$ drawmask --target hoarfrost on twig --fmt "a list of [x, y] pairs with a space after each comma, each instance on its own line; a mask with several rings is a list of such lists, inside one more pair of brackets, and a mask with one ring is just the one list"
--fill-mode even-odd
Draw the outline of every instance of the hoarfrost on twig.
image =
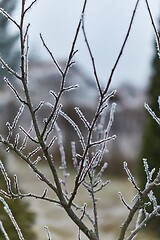
[[125, 207], [129, 210], [131, 210], [131, 208], [127, 203], [124, 198], [122, 193], [120, 192], [118, 193], [121, 201]]
[[19, 30], [20, 27], [18, 23], [13, 19], [9, 13], [2, 8], [0, 8], [0, 13], [9, 20], [15, 24], [18, 28]]
[[16, 127], [20, 117], [22, 115], [24, 108], [24, 104], [22, 104], [19, 109], [14, 119], [13, 120], [12, 124], [11, 125], [8, 121], [6, 124], [8, 128], [8, 132], [7, 141], [10, 141], [11, 137], [12, 137], [13, 131]]
[[5, 83], [6, 81], [7, 86], [9, 86], [9, 87], [13, 93], [14, 93], [16, 97], [21, 103], [26, 104], [27, 104], [21, 97], [17, 90], [16, 89], [5, 76], [4, 79]]
[[86, 128], [87, 127], [88, 130], [90, 130], [90, 124], [87, 120], [82, 112], [79, 107], [75, 107], [75, 109], [77, 113], [84, 124]]
[[148, 1], [149, 0], [145, 0], [147, 7], [148, 11], [151, 21], [151, 22], [155, 35], [157, 47], [157, 51], [159, 58], [160, 56], [160, 38], [159, 33], [156, 27], [156, 23], [155, 25], [153, 17]]
[[159, 126], [160, 124], [160, 118], [157, 117], [155, 113], [149, 106], [146, 102], [144, 105], [144, 106], [152, 117], [158, 124]]
[[141, 193], [141, 191], [136, 182], [134, 177], [128, 167], [128, 166], [127, 162], [122, 163], [124, 164], [124, 170], [126, 171], [128, 178], [128, 179], [134, 187], [138, 192], [139, 193]]
[[66, 169], [67, 165], [66, 160], [65, 152], [63, 144], [63, 142], [61, 130], [59, 127], [57, 123], [55, 123], [55, 127], [57, 134], [58, 144], [61, 157], [61, 169]]
[[83, 151], [85, 148], [85, 143], [84, 138], [81, 131], [80, 130], [77, 124], [66, 114], [61, 110], [60, 111], [60, 115], [64, 117], [72, 126], [75, 130], [79, 138], [79, 140], [81, 144]]
[[10, 239], [3, 225], [2, 221], [0, 221], [0, 228], [5, 238], [5, 240], [10, 240]]
[[46, 226], [44, 227], [45, 231], [46, 229], [47, 235], [48, 240], [49, 240], [53, 239], [51, 238], [51, 234], [48, 227]]
[[149, 167], [149, 166], [147, 162], [147, 159], [143, 159], [144, 168], [146, 175], [147, 179], [146, 184], [146, 189], [148, 187], [148, 183], [149, 185], [153, 179], [153, 175], [155, 171], [155, 168], [153, 168], [150, 172]]
[[20, 240], [24, 240], [24, 238], [22, 234], [21, 230], [18, 225], [10, 209], [8, 205], [2, 197], [0, 195], [0, 200], [2, 203], [4, 207], [4, 209], [9, 217], [11, 221], [14, 226]]
[[1, 190], [1, 193], [3, 191], [4, 195], [8, 197], [9, 198], [11, 198], [12, 194], [11, 184], [11, 180], [8, 175], [4, 166], [1, 160], [0, 161], [0, 169], [2, 174], [5, 181], [6, 186], [8, 193], [5, 192], [5, 191]]

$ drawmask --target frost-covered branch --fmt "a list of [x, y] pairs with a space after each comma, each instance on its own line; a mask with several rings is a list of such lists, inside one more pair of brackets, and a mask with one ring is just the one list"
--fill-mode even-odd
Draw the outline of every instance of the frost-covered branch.
[[[18, 225], [9, 207], [5, 200], [0, 196], [0, 202], [3, 204], [5, 212], [6, 212], [10, 219], [10, 220], [14, 226], [17, 233], [17, 235], [19, 239], [20, 240], [24, 240], [24, 238], [22, 234], [21, 230]], [[7, 232], [3, 231], [5, 233], [4, 235], [8, 237], [6, 234], [6, 233]]]
[[[40, 100], [39, 104], [34, 104], [33, 97], [30, 91], [29, 84], [29, 35], [30, 23], [26, 24], [25, 19], [27, 13], [38, 0], [34, 0], [26, 7], [26, 0], [21, 0], [21, 15], [20, 24], [16, 21], [1, 8], [0, 12], [18, 27], [20, 44], [20, 63], [19, 74], [10, 68], [6, 62], [0, 57], [0, 61], [3, 67], [10, 73], [19, 80], [20, 87], [22, 91], [18, 90], [15, 84], [12, 85], [9, 80], [5, 78], [7, 85], [13, 92], [18, 101], [21, 105], [12, 122], [7, 122], [8, 133], [7, 137], [0, 136], [0, 141], [7, 150], [12, 152], [29, 166], [39, 180], [45, 184], [44, 191], [39, 195], [32, 193], [25, 193], [21, 192], [17, 176], [13, 177], [14, 186], [11, 185], [12, 180], [8, 175], [6, 169], [0, 161], [0, 168], [5, 181], [7, 190], [1, 189], [0, 193], [7, 198], [31, 198], [40, 199], [44, 201], [54, 203], [62, 207], [69, 217], [75, 224], [79, 230], [78, 238], [81, 239], [81, 231], [89, 240], [100, 240], [100, 234], [98, 210], [98, 192], [109, 184], [109, 180], [102, 181], [103, 175], [108, 166], [103, 157], [108, 150], [108, 142], [115, 140], [116, 135], [111, 133], [111, 130], [114, 120], [116, 104], [109, 101], [115, 96], [116, 91], [109, 92], [109, 88], [114, 74], [120, 60], [129, 37], [135, 16], [140, 0], [137, 0], [134, 8], [126, 35], [121, 48], [111, 72], [108, 80], [103, 89], [99, 78], [94, 56], [89, 42], [85, 28], [84, 16], [88, 0], [84, 0], [81, 13], [73, 39], [66, 63], [64, 68], [60, 65], [50, 50], [41, 34], [40, 37], [42, 44], [48, 53], [57, 71], [61, 78], [59, 88], [48, 91], [52, 98], [51, 102], [47, 102]], [[70, 117], [65, 111], [63, 100], [64, 95], [76, 90], [79, 85], [72, 85], [67, 83], [67, 77], [74, 62], [74, 57], [77, 52], [76, 45], [81, 29], [92, 65], [97, 92], [98, 97], [92, 118], [89, 121], [78, 105], [72, 110], [76, 111], [80, 124]], [[153, 187], [160, 184], [160, 172], [154, 180], [153, 177], [154, 170], [150, 170], [144, 159], [144, 166], [146, 174], [146, 185], [144, 190], [140, 189], [135, 178], [125, 162], [124, 167], [132, 188], [136, 189], [136, 194], [131, 205], [127, 203], [122, 193], [119, 193], [123, 205], [128, 209], [129, 213], [123, 225], [118, 240], [124, 239], [131, 222], [136, 213], [139, 212], [135, 227], [132, 232], [128, 235], [128, 239], [132, 239], [143, 226], [153, 217], [159, 214], [159, 207], [155, 198], [152, 192]], [[70, 175], [67, 168], [70, 157], [66, 156], [63, 134], [59, 119], [67, 122], [74, 130], [76, 134], [76, 138], [72, 141], [71, 146], [72, 159], [76, 174], [72, 189], [69, 188], [67, 181]], [[91, 200], [92, 206], [92, 213], [90, 214], [86, 203], [84, 202], [81, 206], [76, 202], [79, 192], [81, 186], [86, 189]], [[23, 239], [21, 232], [4, 200], [0, 196], [0, 200], [4, 205], [8, 214], [18, 233], [19, 239]], [[39, 114], [47, 105], [49, 112], [42, 120], [42, 125], [38, 122]], [[41, 171], [39, 165], [43, 160], [47, 166], [47, 170], [51, 177], [49, 178]], [[26, 111], [29, 122], [28, 128], [19, 122]], [[58, 147], [60, 162], [56, 161], [56, 157], [51, 152], [54, 146]], [[154, 119], [160, 124], [159, 117], [158, 119], [148, 105], [145, 105], [147, 109]], [[147, 213], [147, 207], [146, 196], [153, 209], [152, 213]], [[0, 228], [7, 240], [9, 239], [6, 231], [0, 221]], [[50, 232], [46, 226], [47, 238], [51, 239]], [[81, 122], [85, 127], [85, 134], [81, 129]], [[48, 189], [54, 194], [51, 198], [48, 194]], [[85, 219], [89, 220], [91, 227], [86, 223]], [[108, 122], [106, 116], [110, 117]], [[80, 148], [76, 147], [80, 145]]]
[[[123, 195], [120, 193], [120, 198], [125, 207], [129, 210], [129, 212], [128, 216], [125, 221], [121, 227], [120, 235], [119, 236], [118, 240], [125, 240], [123, 239], [131, 240], [142, 228], [146, 226], [146, 224], [149, 224], [149, 220], [159, 215], [160, 206], [157, 205], [156, 199], [153, 194], [152, 189], [156, 186], [160, 185], [160, 170], [157, 175], [154, 179], [146, 177], [150, 181], [146, 181], [146, 185], [144, 189], [145, 190], [140, 190], [136, 183], [134, 179], [134, 177], [127, 167], [125, 165], [125, 168], [126, 172], [129, 177], [129, 180], [135, 189], [136, 190], [136, 194], [133, 200], [134, 203], [132, 207], [128, 205], [124, 199]], [[125, 236], [129, 227], [132, 222], [135, 215], [138, 211], [142, 211], [141, 213], [143, 212], [145, 216], [141, 219], [142, 218], [138, 215], [137, 219], [137, 223], [135, 227], [131, 232], [127, 238]], [[148, 176], [152, 176], [153, 178], [152, 169], [150, 173], [150, 171], [146, 161], [144, 161], [144, 167], [146, 171], [146, 175]], [[152, 204], [153, 208], [153, 209], [151, 213], [147, 213], [147, 206]], [[146, 200], [148, 196], [149, 200]]]
[[147, 7], [151, 22], [155, 35], [157, 46], [157, 50], [159, 57], [160, 55], [160, 37], [158, 31], [156, 27], [156, 25], [154, 21], [152, 13], [149, 5], [148, 0], [145, 0]]

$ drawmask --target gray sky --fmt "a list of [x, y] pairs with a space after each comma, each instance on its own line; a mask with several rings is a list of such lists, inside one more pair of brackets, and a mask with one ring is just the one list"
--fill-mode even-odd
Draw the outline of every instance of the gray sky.
[[[98, 73], [102, 82], [106, 82], [123, 42], [136, 1], [137, 0], [89, 0], [85, 17], [85, 24], [87, 36], [94, 55]], [[57, 59], [63, 59], [67, 57], [69, 52], [74, 35], [76, 27], [80, 17], [81, 9], [83, 4], [83, 0], [44, 0], [38, 0], [28, 15], [28, 20], [31, 24], [30, 35], [31, 51], [39, 55], [44, 59], [48, 58], [46, 51], [42, 46], [39, 36], [41, 32], [48, 46], [52, 51]], [[151, 71], [150, 65], [153, 54], [153, 48], [154, 34], [145, 3], [145, 1], [140, 1], [139, 7], [137, 13], [129, 40], [126, 47], [122, 58], [113, 79], [112, 86], [115, 87], [124, 82], [128, 82], [136, 86], [143, 87], [147, 85], [149, 76]], [[82, 33], [81, 33], [78, 40], [77, 47], [79, 51], [76, 57], [77, 61], [86, 72], [92, 75], [92, 70], [91, 63], [84, 41]], [[156, 23], [158, 19], [158, 13], [160, 16], [160, 0], [150, 0], [149, 3]], [[16, 18], [19, 19], [19, 7], [18, 7], [15, 14]]]

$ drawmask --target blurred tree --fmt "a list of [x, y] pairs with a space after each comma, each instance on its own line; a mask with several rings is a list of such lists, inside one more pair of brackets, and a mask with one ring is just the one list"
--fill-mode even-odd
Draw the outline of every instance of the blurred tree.
[[[160, 167], [160, 126], [155, 122], [151, 116], [147, 113], [147, 119], [145, 128], [144, 133], [142, 147], [140, 157], [140, 186], [143, 188], [145, 184], [146, 180], [146, 176], [142, 162], [142, 159], [145, 158], [147, 159], [150, 170], [151, 169], [155, 168], [155, 173], [156, 175]], [[148, 101], [149, 105], [158, 117], [160, 113], [158, 102], [158, 96], [160, 96], [160, 60], [159, 55], [157, 52], [157, 45], [155, 48], [155, 54], [153, 58], [152, 65], [152, 73], [147, 91]], [[159, 225], [160, 221], [160, 217], [158, 217], [153, 219], [147, 228], [148, 229], [153, 230], [160, 238], [160, 230]], [[155, 188], [154, 193], [157, 199], [158, 203], [159, 205], [160, 203], [160, 193], [159, 188]], [[160, 20], [159, 22], [159, 31], [160, 29]]]
[[[14, 35], [9, 33], [9, 22], [7, 18], [1, 14], [0, 15], [0, 55], [7, 63], [12, 69], [16, 70], [16, 69], [18, 65], [18, 51], [16, 51], [15, 46], [15, 44], [18, 38], [18, 34]], [[6, 9], [5, 10], [6, 12], [11, 15], [16, 6], [17, 1], [15, 0], [11, 0], [7, 1], [5, 0], [1, 0], [0, 3], [0, 8]], [[8, 73], [6, 69], [0, 68], [0, 87], [2, 87], [4, 83], [4, 76], [8, 77], [13, 79], [13, 77]]]

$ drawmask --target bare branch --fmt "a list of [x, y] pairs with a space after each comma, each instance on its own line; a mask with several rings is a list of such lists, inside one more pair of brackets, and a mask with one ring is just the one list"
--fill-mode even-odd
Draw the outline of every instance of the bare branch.
[[38, 0], [34, 0], [26, 9], [25, 8], [24, 15], [28, 12], [37, 1]]
[[[62, 81], [61, 80], [61, 85], [60, 89], [62, 90], [64, 87], [65, 83], [65, 79], [70, 67], [72, 63], [72, 59], [75, 54], [78, 51], [75, 51], [75, 47], [77, 40], [80, 30], [82, 22], [82, 18], [80, 18], [75, 34], [72, 44], [70, 52], [68, 58], [65, 69], [64, 69]], [[86, 5], [88, 0], [84, 0], [83, 8], [82, 9], [81, 16], [83, 16], [85, 12], [86, 8]]]
[[92, 62], [93, 70], [96, 82], [99, 92], [99, 93], [102, 98], [103, 93], [102, 95], [102, 89], [100, 85], [99, 77], [98, 76], [95, 62], [91, 49], [90, 45], [88, 41], [84, 25], [84, 13], [82, 16], [82, 29], [84, 37], [88, 51]]
[[57, 195], [57, 190], [56, 188], [47, 178], [32, 162], [24, 155], [23, 154], [22, 152], [15, 148], [14, 147], [13, 145], [3, 138], [1, 136], [0, 141], [1, 142], [5, 145], [11, 150], [14, 152], [29, 165], [33, 170], [39, 177], [42, 181], [44, 181]]
[[119, 192], [119, 196], [121, 201], [124, 205], [130, 212], [131, 208], [126, 202], [121, 192]]
[[22, 234], [21, 230], [18, 225], [10, 209], [8, 205], [1, 196], [0, 199], [0, 200], [4, 206], [4, 209], [9, 217], [11, 221], [14, 226], [20, 240], [24, 240], [24, 238]]
[[14, 23], [18, 28], [19, 30], [20, 27], [18, 23], [2, 8], [0, 8], [0, 13], [4, 15], [7, 19]]
[[51, 57], [51, 58], [53, 61], [58, 70], [63, 77], [63, 71], [58, 63], [54, 57], [53, 54], [49, 49], [45, 42], [43, 36], [42, 38], [42, 34], [40, 34], [40, 37], [43, 44], [46, 49]]
[[148, 11], [151, 21], [151, 23], [153, 27], [156, 39], [157, 45], [158, 54], [160, 57], [160, 37], [155, 24], [154, 22], [152, 13], [149, 5], [148, 0], [145, 0], [147, 7]]
[[15, 71], [9, 66], [8, 65], [3, 59], [0, 55], [0, 62], [4, 68], [6, 68], [9, 73], [10, 73], [17, 78], [17, 79], [22, 80], [21, 76], [19, 75], [17, 75], [19, 74], [15, 72], [17, 71]]
[[159, 126], [160, 124], [160, 118], [158, 118], [151, 108], [149, 106], [146, 102], [144, 105], [144, 106], [152, 117], [158, 124]]
[[75, 130], [79, 138], [81, 145], [84, 151], [85, 147], [85, 143], [84, 138], [77, 124], [66, 114], [61, 110], [60, 113], [60, 115], [64, 117], [72, 126]]
[[21, 98], [20, 95], [13, 85], [12, 85], [6, 77], [4, 77], [4, 80], [6, 83], [10, 88], [13, 92], [19, 101], [24, 104], [27, 105], [26, 101]]
[[9, 238], [7, 233], [3, 225], [2, 221], [0, 221], [0, 228], [5, 238], [5, 240], [10, 240], [10, 238]]
[[131, 19], [127, 33], [121, 48], [119, 54], [117, 58], [110, 74], [108, 82], [105, 89], [104, 88], [103, 95], [105, 95], [106, 94], [110, 86], [113, 76], [119, 62], [122, 55], [128, 39], [130, 34], [133, 23], [133, 21], [135, 17], [136, 12], [138, 7], [138, 5], [140, 1], [141, 0], [137, 0], [133, 13]]
[[33, 139], [27, 131], [21, 126], [19, 126], [19, 128], [31, 141], [37, 144], [39, 143], [37, 140]]
[[47, 226], [44, 227], [47, 233], [48, 240], [51, 240], [51, 235], [49, 230]]
[[87, 120], [82, 112], [79, 107], [75, 107], [75, 109], [80, 118], [84, 124], [88, 129], [89, 131], [90, 129], [90, 124]]

